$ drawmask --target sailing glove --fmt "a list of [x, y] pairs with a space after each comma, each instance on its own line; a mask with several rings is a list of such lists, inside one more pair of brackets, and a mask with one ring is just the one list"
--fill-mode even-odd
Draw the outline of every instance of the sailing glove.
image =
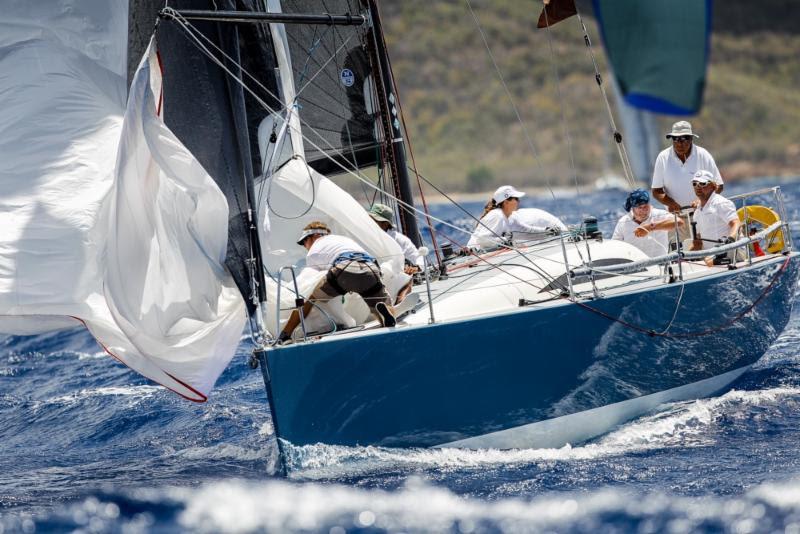
[[731, 236], [727, 236], [723, 242], [725, 244], [729, 244], [734, 242], [737, 240], [733, 237]]
[[550, 226], [545, 229], [546, 234], [551, 236], [555, 236], [560, 235], [561, 231], [560, 228]]

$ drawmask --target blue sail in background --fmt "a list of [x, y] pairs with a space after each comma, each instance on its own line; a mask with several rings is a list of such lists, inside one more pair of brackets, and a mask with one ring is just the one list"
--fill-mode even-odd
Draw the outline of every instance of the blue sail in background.
[[706, 80], [706, 70], [709, 54], [712, 14], [712, 0], [671, 0], [667, 2], [658, 0], [593, 0], [596, 17], [617, 84], [626, 102], [634, 107], [656, 113], [676, 115], [694, 115], [700, 110]]

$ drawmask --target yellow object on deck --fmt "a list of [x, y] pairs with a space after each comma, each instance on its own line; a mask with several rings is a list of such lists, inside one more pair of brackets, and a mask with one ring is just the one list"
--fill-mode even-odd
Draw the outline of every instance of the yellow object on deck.
[[[764, 227], [767, 227], [781, 219], [775, 211], [768, 207], [759, 205], [753, 205], [741, 208], [737, 210], [737, 214], [740, 220], [749, 224], [753, 222], [757, 223]], [[784, 239], [782, 229], [778, 229], [766, 236], [766, 249], [768, 253], [778, 253], [782, 251], [784, 247]]]

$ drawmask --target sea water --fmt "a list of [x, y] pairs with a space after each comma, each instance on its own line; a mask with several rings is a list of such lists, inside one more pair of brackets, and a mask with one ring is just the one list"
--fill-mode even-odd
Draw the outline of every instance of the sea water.
[[[150, 383], [114, 361], [81, 329], [30, 337], [0, 336], [0, 532], [251, 532], [469, 532], [800, 532], [800, 306], [781, 336], [752, 370], [742, 376], [728, 393], [712, 398], [666, 405], [656, 412], [627, 423], [588, 443], [556, 449], [512, 450], [396, 449], [318, 445], [286, 448], [290, 477], [275, 477], [276, 448], [260, 373], [246, 367], [249, 345], [245, 338], [207, 404], [194, 404]], [[526, 197], [521, 205], [546, 208], [577, 224], [585, 215], [596, 215], [606, 236], [621, 213], [625, 192], [605, 191], [588, 194]], [[800, 219], [800, 184], [785, 182], [783, 186], [791, 221]], [[435, 206], [433, 213], [464, 228], [475, 224], [467, 215], [452, 206]], [[773, 184], [773, 180], [728, 187], [729, 194]], [[473, 214], [480, 211], [479, 204], [466, 205]]]

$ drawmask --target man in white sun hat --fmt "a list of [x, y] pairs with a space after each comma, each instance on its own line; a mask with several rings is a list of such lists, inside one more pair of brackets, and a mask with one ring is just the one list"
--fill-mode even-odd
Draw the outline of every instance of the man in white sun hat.
[[520, 199], [526, 194], [509, 185], [504, 185], [497, 189], [490, 200], [485, 206], [479, 222], [475, 228], [467, 245], [467, 249], [486, 249], [502, 245], [510, 240], [513, 231], [538, 234], [548, 234], [557, 235], [561, 230], [557, 227], [542, 227], [530, 225], [521, 220], [512, 219], [512, 215], [519, 209]]
[[670, 212], [679, 212], [682, 206], [689, 206], [696, 198], [692, 185], [693, 178], [698, 171], [704, 170], [710, 173], [716, 186], [716, 192], [720, 193], [723, 188], [723, 181], [714, 159], [707, 150], [694, 144], [694, 139], [700, 137], [693, 133], [691, 124], [687, 121], [679, 121], [674, 123], [670, 132], [666, 134], [666, 138], [671, 140], [672, 146], [662, 151], [658, 156], [655, 163], [652, 180], [652, 196], [665, 205]]

